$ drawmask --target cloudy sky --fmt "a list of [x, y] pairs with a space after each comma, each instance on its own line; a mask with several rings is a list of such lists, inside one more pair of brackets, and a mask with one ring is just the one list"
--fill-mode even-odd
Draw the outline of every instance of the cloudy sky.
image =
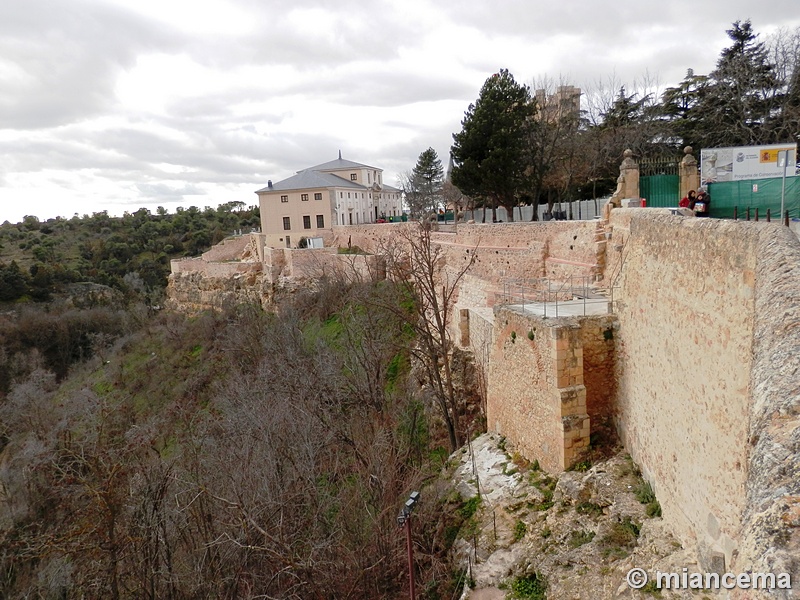
[[596, 0], [374, 0], [0, 0], [0, 220], [18, 221], [28, 213], [44, 219], [106, 210], [114, 216], [143, 207], [214, 206], [233, 200], [255, 205], [255, 190], [303, 168], [333, 159], [341, 149], [344, 158], [384, 168], [384, 182], [395, 184], [398, 174], [411, 168], [422, 150], [433, 146], [445, 163], [452, 135], [486, 78], [501, 68], [508, 68], [520, 82], [531, 84], [545, 76], [587, 88], [649, 76], [663, 87], [680, 81], [690, 67], [698, 73], [709, 73], [727, 40], [725, 31], [735, 19], [750, 19], [762, 38], [780, 27], [800, 27], [800, 0], [646, 0], [639, 2]]

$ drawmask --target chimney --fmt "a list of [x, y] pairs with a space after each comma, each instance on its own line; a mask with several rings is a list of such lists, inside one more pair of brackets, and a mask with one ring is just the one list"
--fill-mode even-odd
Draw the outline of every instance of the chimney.
[[339, 151], [339, 155], [338, 157], [340, 161], [342, 158], [342, 154], [340, 149]]
[[271, 180], [268, 180], [268, 188], [272, 188], [273, 186], [273, 184]]

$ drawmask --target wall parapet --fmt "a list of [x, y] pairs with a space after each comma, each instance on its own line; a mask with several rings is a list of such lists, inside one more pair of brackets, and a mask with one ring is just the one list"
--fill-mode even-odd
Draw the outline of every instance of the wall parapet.
[[[800, 289], [800, 241], [784, 227], [777, 224], [751, 224], [758, 233], [755, 293], [755, 316], [751, 374], [752, 403], [747, 440], [750, 446], [746, 499], [741, 528], [739, 554], [734, 563], [734, 569], [741, 571], [790, 573], [795, 586], [800, 579], [800, 453], [800, 392], [797, 379], [800, 372]], [[776, 591], [770, 598], [793, 598], [786, 592]]]

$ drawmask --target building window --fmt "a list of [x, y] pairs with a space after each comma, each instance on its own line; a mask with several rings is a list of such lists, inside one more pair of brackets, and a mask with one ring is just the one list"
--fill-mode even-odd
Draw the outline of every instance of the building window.
[[307, 193], [303, 193], [302, 195], [301, 193], [301, 201], [307, 201], [309, 200], [309, 196]]
[[349, 213], [349, 224], [351, 225], [353, 224], [352, 213]]
[[288, 195], [281, 195], [281, 202], [284, 203], [288, 202]]
[[371, 175], [368, 171], [368, 184], [371, 183]]
[[348, 192], [348, 198], [351, 198], [351, 194], [352, 193]]
[[315, 193], [314, 195], [314, 199], [317, 200], [322, 200], [322, 193]]
[[343, 196], [343, 192], [340, 192], [340, 198], [344, 197]]
[[291, 230], [290, 219], [290, 217], [283, 217], [283, 229], [286, 230]]
[[356, 181], [357, 179], [357, 174], [354, 173], [350, 175], [351, 182], [352, 181]]
[[324, 215], [316, 215], [316, 224], [317, 228], [321, 228], [320, 229], [325, 227], [324, 222]]
[[311, 229], [311, 220], [309, 215], [304, 215], [303, 218], [303, 228], [306, 229]]

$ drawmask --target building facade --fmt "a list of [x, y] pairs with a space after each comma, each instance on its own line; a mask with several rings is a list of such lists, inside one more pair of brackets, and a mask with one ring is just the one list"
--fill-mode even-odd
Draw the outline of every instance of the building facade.
[[257, 191], [260, 210], [262, 231], [266, 238], [266, 245], [272, 247], [296, 247], [302, 237], [316, 237], [325, 232], [330, 232], [333, 225], [357, 225], [402, 216], [402, 194], [400, 190], [383, 183], [381, 169], [343, 159], [340, 152], [338, 159], [299, 171], [295, 175], [273, 184], [270, 180], [266, 187]]

